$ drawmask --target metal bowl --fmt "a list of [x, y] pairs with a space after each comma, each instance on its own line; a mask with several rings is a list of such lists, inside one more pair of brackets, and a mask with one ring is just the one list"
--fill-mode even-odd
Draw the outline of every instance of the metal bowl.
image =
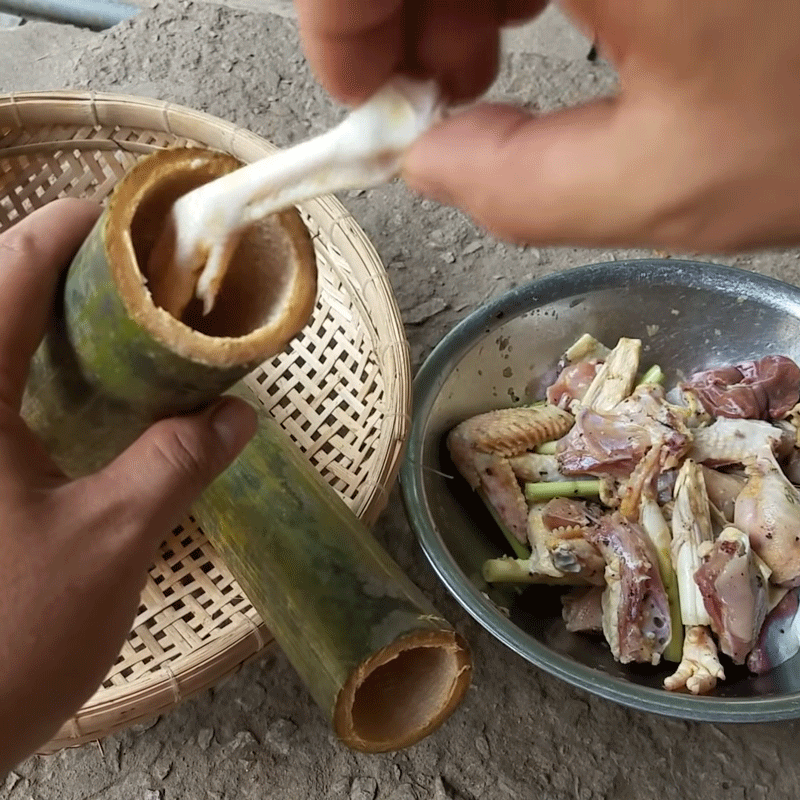
[[717, 265], [667, 260], [647, 260], [594, 265], [553, 275], [516, 289], [476, 310], [441, 341], [416, 376], [412, 428], [400, 480], [410, 521], [433, 568], [457, 600], [491, 634], [527, 660], [565, 681], [601, 696], [635, 708], [695, 720], [752, 722], [800, 717], [800, 654], [763, 677], [726, 663], [727, 678], [712, 696], [699, 697], [667, 692], [660, 687], [670, 668], [616, 664], [602, 640], [566, 632], [560, 613], [559, 591], [548, 587], [530, 587], [521, 593], [489, 586], [481, 578], [482, 561], [506, 551], [488, 512], [453, 468], [444, 444], [446, 433], [465, 417], [491, 409], [522, 403], [541, 394], [561, 353], [584, 331], [613, 346], [621, 335], [643, 339], [643, 365], [659, 363], [671, 385], [682, 375], [720, 363], [782, 353], [800, 361], [800, 289], [763, 276]]

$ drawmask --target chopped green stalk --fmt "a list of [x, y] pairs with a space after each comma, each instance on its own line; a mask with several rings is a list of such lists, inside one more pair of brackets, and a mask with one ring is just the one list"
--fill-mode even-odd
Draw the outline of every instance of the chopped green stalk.
[[680, 663], [682, 658], [684, 633], [681, 614], [678, 581], [672, 564], [671, 551], [672, 534], [657, 502], [649, 497], [643, 497], [641, 507], [641, 526], [654, 545], [658, 560], [658, 566], [669, 604], [671, 627], [671, 638], [662, 655], [666, 661]]
[[602, 482], [598, 480], [577, 480], [573, 481], [525, 483], [525, 493], [526, 499], [532, 502], [540, 502], [559, 497], [598, 497], [600, 493]]
[[510, 582], [517, 583], [536, 583], [536, 576], [531, 574], [528, 559], [516, 559], [508, 557], [485, 560], [483, 567], [483, 578], [488, 583]]
[[525, 560], [529, 559], [531, 554], [530, 549], [520, 542], [502, 521], [494, 507], [485, 496], [483, 492], [479, 490], [478, 493], [511, 547], [518, 558]]
[[663, 383], [665, 376], [659, 365], [652, 365], [642, 377], [638, 384], [639, 386], [647, 384], [659, 384]]
[[549, 441], [537, 446], [535, 449], [535, 453], [546, 455], [556, 455], [557, 441]]

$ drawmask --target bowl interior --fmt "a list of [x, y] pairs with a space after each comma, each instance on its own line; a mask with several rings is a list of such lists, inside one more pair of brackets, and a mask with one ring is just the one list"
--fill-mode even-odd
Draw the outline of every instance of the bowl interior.
[[586, 331], [612, 347], [621, 335], [643, 339], [642, 366], [658, 363], [666, 373], [668, 386], [684, 375], [715, 364], [780, 353], [800, 360], [800, 289], [750, 273], [714, 265], [672, 261], [644, 261], [592, 266], [556, 275], [515, 290], [473, 313], [444, 339], [428, 359], [417, 377], [412, 431], [402, 477], [404, 494], [411, 521], [433, 566], [455, 597], [484, 627], [525, 658], [576, 685], [635, 707], [696, 719], [739, 720], [774, 719], [800, 715], [800, 654], [766, 676], [751, 676], [745, 668], [725, 663], [727, 677], [714, 696], [700, 698], [664, 692], [660, 687], [670, 668], [626, 666], [616, 663], [602, 639], [568, 633], [562, 621], [558, 589], [532, 586], [521, 593], [487, 586], [480, 575], [482, 561], [507, 551], [487, 511], [454, 469], [444, 444], [446, 432], [470, 415], [539, 398], [553, 377], [553, 368], [566, 347]]

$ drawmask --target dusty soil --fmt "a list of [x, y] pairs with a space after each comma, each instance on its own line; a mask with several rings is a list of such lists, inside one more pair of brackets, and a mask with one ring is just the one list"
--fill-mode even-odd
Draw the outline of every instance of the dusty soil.
[[[0, 797], [10, 800], [231, 800], [245, 798], [360, 800], [500, 800], [507, 798], [610, 800], [704, 798], [759, 800], [800, 797], [799, 723], [741, 726], [696, 724], [633, 712], [574, 689], [539, 671], [492, 641], [451, 601], [423, 560], [396, 492], [376, 531], [400, 563], [472, 643], [476, 664], [475, 681], [464, 704], [442, 730], [405, 753], [375, 757], [354, 754], [338, 744], [280, 652], [272, 651], [221, 686], [188, 702], [161, 719], [108, 738], [100, 744], [26, 761], [9, 776]], [[160, 98], [206, 110], [285, 145], [326, 128], [342, 114], [316, 85], [301, 54], [293, 21], [282, 16], [256, 15], [209, 5], [169, 2], [101, 35], [36, 24], [0, 33], [0, 83], [3, 91], [68, 87], [118, 91]], [[532, 278], [569, 267], [639, 254], [562, 249], [520, 248], [491, 239], [459, 213], [411, 195], [399, 184], [373, 191], [351, 193], [341, 198], [372, 239], [387, 266], [405, 320], [415, 368], [452, 325], [485, 300]], [[492, 96], [545, 109], [611, 90], [615, 77], [606, 65], [589, 63], [572, 47], [564, 58], [547, 45], [529, 50], [518, 42], [505, 62]], [[791, 252], [718, 260], [799, 282], [800, 253]]]

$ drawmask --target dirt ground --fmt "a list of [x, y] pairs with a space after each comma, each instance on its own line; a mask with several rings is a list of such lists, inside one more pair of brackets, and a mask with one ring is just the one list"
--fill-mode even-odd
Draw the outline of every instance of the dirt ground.
[[[476, 662], [475, 680], [465, 702], [443, 729], [408, 751], [379, 757], [354, 754], [338, 744], [281, 653], [276, 649], [223, 684], [148, 725], [131, 729], [93, 745], [27, 761], [9, 775], [0, 796], [9, 800], [231, 800], [254, 798], [281, 800], [534, 800], [654, 800], [716, 798], [751, 800], [800, 797], [800, 722], [741, 726], [696, 724], [633, 712], [570, 687], [532, 667], [485, 635], [448, 597], [421, 556], [396, 491], [376, 533], [400, 563], [471, 642]], [[285, 2], [278, 0], [277, 15], [250, 13], [206, 3], [155, 3], [135, 19], [100, 35], [41, 23], [0, 32], [0, 90], [83, 88], [151, 96], [199, 108], [286, 145], [327, 128], [341, 115], [309, 74]], [[560, 269], [642, 253], [520, 248], [492, 240], [460, 214], [411, 195], [400, 185], [348, 194], [342, 200], [373, 241], [386, 264], [405, 320], [415, 369], [450, 327], [482, 302], [518, 284]], [[547, 110], [612, 89], [615, 79], [608, 66], [587, 62], [585, 42], [552, 17], [548, 27], [513, 33], [493, 97]], [[800, 283], [799, 252], [715, 259]]]

